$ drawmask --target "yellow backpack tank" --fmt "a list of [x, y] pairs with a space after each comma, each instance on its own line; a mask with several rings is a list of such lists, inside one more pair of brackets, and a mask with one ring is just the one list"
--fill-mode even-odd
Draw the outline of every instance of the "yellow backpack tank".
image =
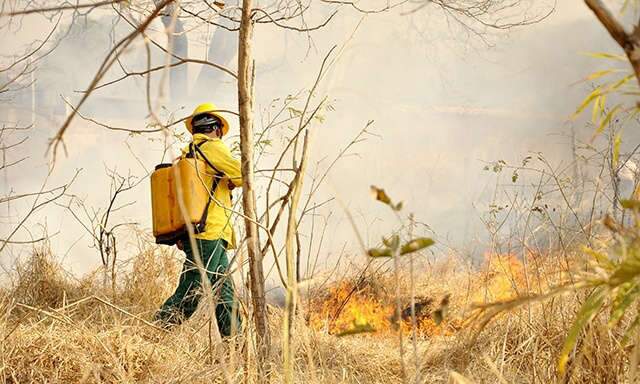
[[150, 178], [151, 184], [151, 193], [153, 232], [157, 244], [173, 245], [179, 239], [187, 235], [187, 222], [193, 226], [195, 233], [203, 231], [206, 220], [206, 216], [211, 199], [209, 192], [214, 190], [220, 175], [213, 173], [205, 161], [193, 157], [187, 158], [182, 158], [172, 164], [165, 163], [157, 165]]

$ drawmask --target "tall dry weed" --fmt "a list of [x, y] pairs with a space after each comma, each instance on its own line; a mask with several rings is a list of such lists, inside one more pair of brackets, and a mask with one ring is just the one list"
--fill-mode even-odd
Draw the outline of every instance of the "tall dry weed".
[[21, 303], [38, 307], [53, 308], [61, 306], [66, 298], [75, 296], [81, 287], [74, 285], [70, 276], [54, 258], [47, 246], [35, 247], [31, 257], [16, 264], [12, 284], [11, 295], [13, 299]]
[[[153, 312], [174, 287], [180, 268], [180, 259], [168, 249], [149, 244], [118, 271], [117, 292], [113, 297], [110, 283], [105, 288], [99, 270], [79, 280], [66, 273], [48, 252], [36, 251], [30, 263], [16, 268], [13, 287], [0, 295], [0, 358], [0, 380], [7, 383], [42, 382], [74, 383], [173, 382], [257, 382], [251, 321], [234, 341], [217, 344], [211, 333], [210, 311], [204, 306], [185, 324], [168, 332], [156, 328], [149, 321]], [[526, 276], [532, 287], [546, 288], [563, 279], [553, 255], [531, 256], [527, 270], [509, 255], [497, 255], [476, 269], [466, 266], [462, 260], [445, 259], [435, 263], [416, 264], [415, 297], [437, 299], [450, 294], [450, 306], [441, 327], [449, 327], [449, 332], [420, 332], [416, 351], [408, 347], [407, 356], [418, 355], [419, 365], [406, 364], [408, 378], [420, 377], [422, 382], [446, 383], [453, 371], [473, 382], [508, 382], [529, 383], [554, 382], [560, 378], [554, 364], [575, 314], [585, 297], [575, 294], [562, 295], [546, 302], [535, 303], [500, 315], [479, 334], [469, 325], [462, 327], [473, 301], [523, 293]], [[393, 280], [386, 272], [370, 275], [358, 285], [355, 277], [310, 291], [311, 296], [321, 302], [307, 307], [307, 298], [302, 296], [299, 315], [296, 319], [294, 369], [296, 383], [401, 383], [402, 372], [393, 325], [392, 310], [383, 312], [387, 331], [340, 337], [304, 318], [308, 311], [334, 309], [340, 296], [330, 296], [332, 290], [340, 291], [340, 284], [355, 286], [358, 306], [375, 300], [386, 308], [393, 308]], [[620, 335], [607, 327], [605, 315], [595, 319], [568, 368], [571, 374], [569, 382], [617, 382], [624, 378], [629, 351], [619, 345]], [[268, 380], [274, 384], [283, 381], [280, 342], [282, 314], [280, 309], [272, 306], [270, 320], [275, 339], [268, 364]], [[409, 285], [401, 278], [402, 303], [409, 303]]]

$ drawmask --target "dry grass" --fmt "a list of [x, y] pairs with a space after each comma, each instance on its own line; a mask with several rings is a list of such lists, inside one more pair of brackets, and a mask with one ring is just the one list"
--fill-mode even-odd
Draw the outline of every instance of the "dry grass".
[[[119, 277], [116, 293], [97, 271], [80, 281], [67, 274], [44, 249], [34, 251], [33, 260], [17, 267], [11, 286], [1, 292], [0, 301], [0, 381], [7, 383], [45, 382], [60, 383], [256, 382], [251, 327], [232, 340], [218, 344], [210, 332], [206, 308], [201, 309], [192, 320], [170, 332], [160, 330], [147, 323], [154, 311], [173, 288], [180, 266], [174, 253], [152, 246], [146, 246]], [[500, 256], [491, 259], [479, 269], [470, 271], [460, 268], [461, 262], [445, 261], [420, 269], [416, 283], [418, 297], [437, 299], [448, 293], [452, 295], [444, 324], [436, 326], [432, 319], [420, 335], [415, 356], [408, 334], [412, 328], [404, 323], [407, 371], [411, 382], [419, 372], [419, 382], [432, 383], [458, 382], [450, 373], [454, 371], [475, 382], [547, 383], [558, 380], [555, 364], [556, 357], [581, 297], [572, 294], [547, 302], [532, 304], [499, 317], [477, 337], [472, 324], [463, 324], [473, 301], [498, 298], [524, 292], [528, 283], [531, 292], [545, 289], [562, 279], [556, 261], [549, 257], [528, 260], [528, 271], [514, 257]], [[393, 319], [389, 319], [390, 281], [385, 275], [370, 275], [356, 291], [347, 314], [367, 305], [382, 309], [377, 312], [360, 312], [366, 321], [376, 322], [380, 332], [338, 337], [328, 328], [320, 325], [330, 312], [324, 312], [323, 305], [333, 308], [339, 298], [340, 284], [330, 288], [316, 288], [311, 308], [303, 304], [296, 330], [296, 380], [301, 383], [401, 383], [401, 367]], [[620, 335], [606, 325], [606, 319], [597, 318], [583, 338], [581, 352], [572, 357], [569, 382], [623, 382], [629, 352], [619, 346]], [[272, 327], [275, 338], [271, 355], [270, 382], [281, 383], [280, 338], [280, 310], [272, 307]], [[403, 279], [403, 302], [409, 301], [407, 279]], [[302, 317], [309, 309], [313, 313], [309, 328]]]

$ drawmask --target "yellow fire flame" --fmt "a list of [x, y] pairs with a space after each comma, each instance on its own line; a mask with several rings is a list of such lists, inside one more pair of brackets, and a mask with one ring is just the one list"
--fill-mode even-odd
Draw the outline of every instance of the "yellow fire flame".
[[[370, 285], [363, 284], [356, 288], [354, 281], [342, 281], [331, 286], [323, 297], [312, 300], [309, 310], [309, 323], [312, 328], [326, 331], [330, 334], [338, 335], [354, 333], [373, 332], [378, 335], [382, 335], [396, 332], [399, 325], [406, 334], [412, 329], [410, 316], [403, 316], [402, 320], [396, 321], [396, 305], [394, 300], [379, 293]], [[537, 274], [544, 274], [535, 256], [527, 256], [527, 269], [519, 258], [511, 254], [498, 254], [486, 253], [483, 265], [472, 277], [471, 295], [459, 299], [459, 304], [484, 303], [509, 299], [527, 293], [526, 275], [530, 276], [535, 269]], [[446, 314], [444, 322], [436, 326], [434, 313], [440, 302], [441, 297], [432, 297], [429, 307], [426, 311], [419, 311], [417, 318], [417, 331], [422, 336], [451, 335], [463, 326], [464, 319]], [[529, 292], [544, 289], [539, 282], [535, 285], [530, 281]], [[404, 303], [402, 309], [408, 308], [409, 303]]]

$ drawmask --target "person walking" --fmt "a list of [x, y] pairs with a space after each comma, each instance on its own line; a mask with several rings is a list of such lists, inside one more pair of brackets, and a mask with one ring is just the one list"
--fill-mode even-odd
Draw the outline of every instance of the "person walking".
[[[232, 156], [230, 150], [220, 139], [229, 131], [229, 124], [212, 103], [206, 103], [198, 106], [184, 123], [194, 140], [182, 150], [182, 157], [195, 157], [206, 162], [211, 171], [203, 176], [206, 185], [212, 185], [210, 205], [208, 205], [204, 228], [191, 239], [187, 236], [179, 240], [176, 245], [185, 252], [186, 256], [178, 285], [174, 293], [164, 303], [154, 318], [166, 327], [180, 324], [194, 313], [203, 294], [201, 280], [202, 272], [198, 269], [195, 257], [199, 256], [206, 271], [206, 275], [213, 289], [214, 297], [218, 297], [215, 312], [220, 334], [228, 337], [242, 325], [237, 304], [235, 299], [233, 282], [228, 273], [227, 249], [235, 249], [235, 238], [232, 223], [232, 201], [231, 190], [242, 185], [242, 179], [240, 162]], [[193, 243], [197, 248], [197, 254], [193, 248]], [[212, 173], [216, 176], [206, 176]]]

